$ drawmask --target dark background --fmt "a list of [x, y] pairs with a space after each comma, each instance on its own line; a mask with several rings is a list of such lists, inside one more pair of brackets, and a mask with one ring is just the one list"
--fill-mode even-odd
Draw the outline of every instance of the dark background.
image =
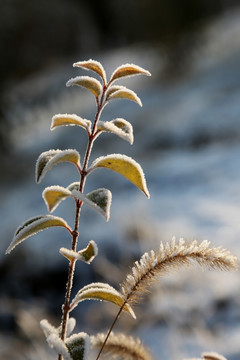
[[38, 71], [49, 67], [60, 62], [67, 57], [77, 55], [82, 58], [105, 50], [133, 44], [145, 44], [159, 47], [164, 51], [170, 66], [170, 73], [181, 68], [185, 58], [198, 39], [201, 28], [206, 22], [220, 14], [227, 9], [237, 4], [238, 0], [193, 0], [184, 0], [180, 1], [172, 0], [118, 0], [114, 1], [60, 0], [41, 1], [33, 0], [0, 0], [0, 66], [1, 70], [0, 89], [0, 142], [2, 151], [8, 145], [8, 125], [4, 116], [8, 106], [5, 96], [10, 86]]

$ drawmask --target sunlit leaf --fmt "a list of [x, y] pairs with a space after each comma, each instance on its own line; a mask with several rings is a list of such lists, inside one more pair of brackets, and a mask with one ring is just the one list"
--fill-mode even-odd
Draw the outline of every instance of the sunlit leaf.
[[127, 77], [137, 75], [144, 75], [151, 76], [150, 72], [136, 65], [132, 64], [125, 64], [120, 66], [113, 72], [113, 73], [111, 77], [110, 82], [112, 82], [118, 79], [123, 77]]
[[142, 169], [140, 165], [136, 161], [129, 157], [125, 155], [119, 154], [110, 154], [112, 155], [103, 156], [96, 159], [89, 170], [89, 172], [95, 169], [100, 167], [109, 169], [121, 174], [129, 180], [141, 190], [149, 198], [150, 196], [148, 191], [144, 174]]
[[[116, 305], [120, 307], [124, 305], [124, 300], [121, 294], [111, 286], [109, 284], [96, 282], [98, 283], [92, 283], [87, 285], [80, 290], [79, 290], [77, 294], [72, 301], [70, 308], [71, 310], [75, 308], [78, 304], [78, 303], [83, 301], [92, 299], [93, 300], [101, 300], [114, 303]], [[127, 304], [126, 303], [123, 310], [127, 311], [128, 313], [132, 315], [132, 317], [136, 318], [134, 313], [131, 307]]]
[[106, 98], [108, 101], [108, 97], [113, 94], [113, 93], [117, 91], [126, 89], [126, 87], [125, 86], [117, 85], [112, 85], [107, 89], [106, 94]]
[[80, 333], [72, 335], [72, 336], [66, 339], [65, 344], [67, 348], [72, 360], [87, 360], [90, 348], [90, 338], [86, 333], [82, 332], [80, 332]]
[[96, 73], [102, 78], [104, 83], [106, 83], [106, 74], [104, 69], [101, 63], [97, 61], [90, 59], [87, 61], [80, 61], [73, 64], [74, 67], [79, 67], [83, 68], [87, 70], [91, 70]]
[[71, 232], [71, 230], [66, 221], [62, 218], [50, 215], [39, 215], [41, 216], [34, 217], [30, 219], [25, 222], [17, 229], [12, 241], [6, 252], [6, 253], [10, 253], [15, 247], [17, 245], [29, 237], [34, 235], [39, 232], [47, 228], [61, 226], [61, 227], [65, 227], [67, 230]]
[[69, 150], [50, 150], [42, 153], [39, 157], [36, 164], [36, 181], [37, 183], [41, 182], [44, 177], [49, 170], [55, 165], [62, 162], [69, 162], [74, 163], [77, 167], [79, 170], [80, 166], [80, 155], [77, 151], [72, 149], [67, 149]]
[[57, 114], [53, 116], [51, 125], [50, 129], [53, 130], [57, 127], [62, 126], [76, 126], [74, 125], [80, 126], [84, 128], [88, 131], [91, 129], [91, 121], [89, 120], [84, 119], [74, 114]]
[[75, 85], [80, 86], [89, 90], [90, 91], [97, 97], [102, 93], [102, 86], [100, 82], [96, 79], [91, 77], [85, 76], [79, 76], [69, 80], [66, 84], [67, 87]]
[[100, 121], [98, 123], [98, 130], [100, 131], [109, 132], [117, 135], [127, 141], [131, 144], [133, 143], [133, 129], [131, 124], [127, 121], [126, 120], [121, 118], [117, 118], [117, 119], [110, 121], [104, 121], [106, 122]]
[[45, 188], [42, 194], [44, 200], [48, 208], [49, 212], [50, 212], [54, 211], [57, 206], [58, 206], [60, 202], [68, 197], [71, 197], [72, 195], [71, 191], [61, 186], [52, 186]]
[[142, 103], [140, 99], [135, 92], [126, 88], [125, 88], [113, 92], [113, 93], [108, 96], [108, 100], [117, 99], [127, 99], [135, 102], [140, 106], [142, 106]]
[[98, 252], [98, 248], [96, 243], [92, 240], [91, 240], [86, 248], [80, 251], [79, 252], [83, 260], [89, 264], [91, 263], [93, 259], [97, 256]]
[[96, 243], [92, 240], [91, 240], [86, 248], [78, 252], [69, 249], [63, 248], [62, 247], [59, 251], [62, 255], [66, 257], [69, 261], [76, 260], [80, 260], [85, 262], [89, 264], [91, 263], [93, 259], [97, 256], [98, 250]]
[[72, 195], [86, 204], [98, 212], [105, 217], [106, 221], [108, 221], [110, 216], [110, 208], [112, 197], [110, 190], [103, 188], [102, 188], [94, 190], [86, 195], [78, 191], [74, 190], [72, 191]]

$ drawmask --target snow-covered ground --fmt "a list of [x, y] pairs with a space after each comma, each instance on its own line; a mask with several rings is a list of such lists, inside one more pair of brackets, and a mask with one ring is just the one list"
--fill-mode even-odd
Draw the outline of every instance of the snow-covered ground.
[[[143, 252], [157, 247], [160, 241], [169, 241], [173, 236], [199, 240], [208, 239], [216, 246], [221, 245], [240, 257], [240, 84], [240, 12], [235, 10], [223, 17], [206, 29], [205, 42], [193, 55], [191, 69], [186, 75], [168, 83], [156, 81], [155, 72], [160, 71], [157, 63], [161, 63], [154, 51], [132, 50], [126, 49], [103, 55], [99, 59], [107, 69], [112, 70], [121, 63], [133, 62], [146, 68], [152, 72], [153, 78], [141, 78], [126, 81], [127, 85], [137, 91], [143, 102], [143, 109], [130, 102], [123, 101], [110, 104], [102, 120], [110, 120], [114, 117], [123, 117], [132, 122], [135, 132], [135, 141], [133, 148], [122, 140], [106, 134], [97, 140], [92, 158], [109, 153], [123, 153], [132, 157], [141, 164], [145, 172], [151, 196], [149, 201], [130, 183], [118, 175], [101, 170], [96, 171], [89, 179], [87, 186], [88, 191], [101, 186], [109, 188], [113, 194], [110, 222], [106, 224], [102, 218], [90, 209], [83, 210], [81, 222], [81, 235], [84, 242], [94, 239], [98, 244], [100, 252], [95, 268], [113, 284], [123, 280], [129, 268], [128, 258], [137, 258]], [[231, 360], [240, 359], [240, 278], [239, 273], [203, 272], [197, 268], [168, 275], [153, 291], [153, 295], [144, 301], [143, 308], [137, 307], [138, 325], [126, 321], [133, 334], [140, 336], [158, 359], [181, 359], [193, 356], [199, 357], [202, 351], [217, 351]], [[75, 113], [89, 119], [92, 115], [93, 103], [90, 95], [79, 89], [63, 89], [47, 105], [21, 108], [21, 104], [14, 100], [15, 107], [7, 114], [12, 120], [20, 113], [20, 120], [13, 133], [15, 141], [15, 152], [20, 154], [20, 162], [29, 153], [36, 155], [51, 148], [84, 148], [85, 138], [72, 128], [49, 131], [51, 117], [56, 113]], [[1, 248], [0, 263], [5, 261], [3, 253], [7, 246], [16, 227], [23, 221], [32, 216], [47, 212], [40, 195], [45, 186], [56, 184], [66, 186], [77, 179], [70, 165], [55, 167], [39, 186], [34, 183], [34, 159], [28, 165], [33, 168], [32, 177], [18, 184], [17, 179], [11, 179], [9, 188], [6, 184], [2, 185], [0, 210], [1, 226]], [[20, 245], [28, 255], [29, 266], [39, 269], [55, 267], [63, 262], [57, 251], [62, 246], [67, 246], [67, 240], [61, 231], [49, 230]], [[46, 82], [51, 88], [56, 88], [60, 81], [65, 82], [75, 73], [63, 66], [49, 79], [48, 74], [23, 85], [24, 90], [31, 92], [31, 86]], [[56, 211], [56, 215], [65, 217], [70, 223], [73, 213], [71, 200], [66, 200]], [[100, 264], [106, 247], [111, 254], [116, 249], [115, 257], [127, 266], [105, 263], [107, 270]], [[117, 280], [108, 274], [116, 273]], [[14, 252], [8, 257], [16, 256]]]

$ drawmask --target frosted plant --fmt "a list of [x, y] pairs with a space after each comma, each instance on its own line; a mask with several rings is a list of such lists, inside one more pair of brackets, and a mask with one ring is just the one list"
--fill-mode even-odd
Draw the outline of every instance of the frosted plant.
[[219, 354], [214, 352], [215, 353], [211, 352], [206, 352], [202, 354], [202, 358], [196, 358], [186, 359], [189, 360], [228, 360], [225, 357]]
[[[72, 289], [76, 262], [81, 261], [90, 264], [98, 254], [97, 244], [93, 240], [89, 241], [87, 247], [78, 249], [79, 237], [79, 220], [82, 206], [87, 205], [104, 217], [107, 222], [109, 220], [112, 197], [110, 190], [103, 188], [95, 189], [88, 193], [84, 191], [87, 177], [98, 168], [105, 168], [116, 172], [123, 176], [131, 182], [149, 199], [149, 193], [143, 170], [137, 162], [128, 156], [121, 154], [111, 154], [97, 158], [89, 165], [93, 145], [97, 137], [106, 132], [116, 135], [132, 144], [134, 139], [132, 126], [126, 119], [118, 118], [108, 121], [99, 120], [103, 110], [110, 101], [116, 99], [128, 99], [142, 106], [141, 100], [135, 92], [123, 86], [114, 84], [116, 80], [137, 75], [151, 75], [148, 71], [133, 64], [120, 65], [113, 73], [108, 82], [104, 68], [99, 62], [92, 60], [76, 62], [73, 66], [94, 72], [101, 80], [87, 76], [78, 76], [69, 80], [67, 86], [79, 86], [88, 90], [94, 95], [96, 102], [96, 112], [93, 122], [74, 114], [57, 114], [53, 116], [50, 129], [54, 130], [63, 126], [76, 126], [85, 130], [89, 138], [83, 158], [76, 149], [61, 150], [57, 149], [51, 149], [40, 154], [36, 164], [36, 182], [40, 183], [54, 166], [68, 161], [77, 169], [79, 176], [75, 182], [66, 187], [58, 185], [49, 186], [44, 189], [42, 196], [50, 213], [56, 209], [62, 201], [68, 198], [73, 198], [75, 205], [75, 216], [72, 227], [62, 218], [50, 214], [35, 216], [24, 222], [17, 230], [6, 252], [10, 253], [18, 244], [41, 231], [51, 227], [63, 227], [71, 238], [71, 248], [60, 248], [60, 253], [69, 261], [68, 277], [64, 302], [62, 308], [62, 317], [59, 327], [53, 327], [46, 318], [39, 323], [50, 347], [55, 349], [59, 360], [84, 360], [89, 358], [93, 351], [97, 352], [96, 359], [103, 355], [109, 358], [116, 358], [148, 360], [152, 358], [149, 351], [145, 349], [140, 340], [121, 334], [113, 334], [112, 330], [123, 310], [136, 319], [134, 311], [132, 307], [141, 297], [155, 279], [169, 270], [195, 262], [209, 268], [224, 270], [232, 270], [237, 268], [237, 259], [227, 251], [221, 248], [211, 248], [209, 241], [204, 241], [199, 244], [195, 241], [188, 243], [181, 238], [178, 242], [174, 239], [165, 245], [161, 243], [158, 251], [151, 251], [143, 255], [140, 260], [135, 262], [131, 272], [118, 290], [106, 283], [97, 282], [88, 284], [79, 290], [72, 297]], [[97, 300], [110, 302], [116, 305], [119, 309], [107, 334], [88, 335], [84, 332], [73, 333], [77, 321], [69, 315], [72, 310], [85, 300]], [[206, 360], [223, 360], [215, 355], [204, 355]]]

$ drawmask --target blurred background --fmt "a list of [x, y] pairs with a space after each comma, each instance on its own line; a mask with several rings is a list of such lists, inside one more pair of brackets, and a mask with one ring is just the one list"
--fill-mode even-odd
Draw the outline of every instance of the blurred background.
[[[60, 317], [67, 275], [67, 261], [57, 252], [61, 246], [70, 247], [69, 240], [63, 230], [50, 229], [23, 243], [7, 256], [3, 255], [17, 227], [28, 218], [47, 212], [40, 193], [47, 186], [56, 184], [66, 186], [76, 180], [76, 174], [68, 164], [54, 168], [39, 186], [35, 184], [34, 175], [35, 162], [40, 153], [52, 148], [76, 148], [83, 154], [86, 144], [86, 136], [81, 129], [68, 128], [49, 131], [52, 116], [57, 113], [75, 113], [87, 119], [93, 120], [95, 107], [92, 95], [78, 88], [66, 89], [65, 84], [71, 77], [86, 73], [82, 70], [71, 68], [74, 62], [91, 58], [102, 62], [109, 77], [115, 68], [124, 63], [135, 63], [152, 72], [152, 78], [138, 77], [120, 82], [138, 93], [143, 103], [142, 110], [136, 104], [123, 100], [110, 103], [104, 112], [102, 121], [122, 117], [131, 122], [134, 128], [135, 142], [133, 146], [105, 133], [96, 142], [92, 158], [110, 153], [123, 153], [132, 157], [141, 164], [145, 172], [151, 196], [149, 201], [130, 183], [115, 174], [98, 170], [88, 178], [86, 192], [102, 186], [109, 188], [113, 194], [110, 220], [108, 224], [90, 209], [83, 208], [80, 225], [82, 248], [93, 238], [98, 245], [100, 253], [91, 265], [77, 264], [74, 292], [91, 281], [106, 281], [117, 288], [124, 279], [132, 263], [145, 251], [158, 247], [160, 241], [170, 241], [173, 236], [199, 240], [208, 239], [216, 246], [222, 245], [238, 256], [240, 252], [239, 238], [240, 232], [240, 144], [240, 9], [238, 0], [181, 0], [117, 0], [113, 1], [61, 0], [38, 1], [34, 0], [0, 0], [0, 141], [1, 180], [0, 195], [1, 242], [0, 251], [0, 357], [5, 360], [54, 358], [39, 328], [39, 321], [46, 317], [57, 327]], [[217, 351], [231, 360], [240, 359], [240, 278], [238, 273], [203, 272], [198, 269], [171, 274], [161, 281], [136, 309], [137, 321], [133, 320], [124, 315], [115, 329], [140, 337], [151, 350], [156, 359], [181, 359], [200, 356], [202, 351]], [[108, 329], [116, 312], [114, 306], [89, 302], [79, 306], [73, 314], [77, 319], [79, 331], [86, 331], [91, 334]], [[53, 214], [64, 217], [71, 225], [74, 214], [73, 202], [67, 200]]]

